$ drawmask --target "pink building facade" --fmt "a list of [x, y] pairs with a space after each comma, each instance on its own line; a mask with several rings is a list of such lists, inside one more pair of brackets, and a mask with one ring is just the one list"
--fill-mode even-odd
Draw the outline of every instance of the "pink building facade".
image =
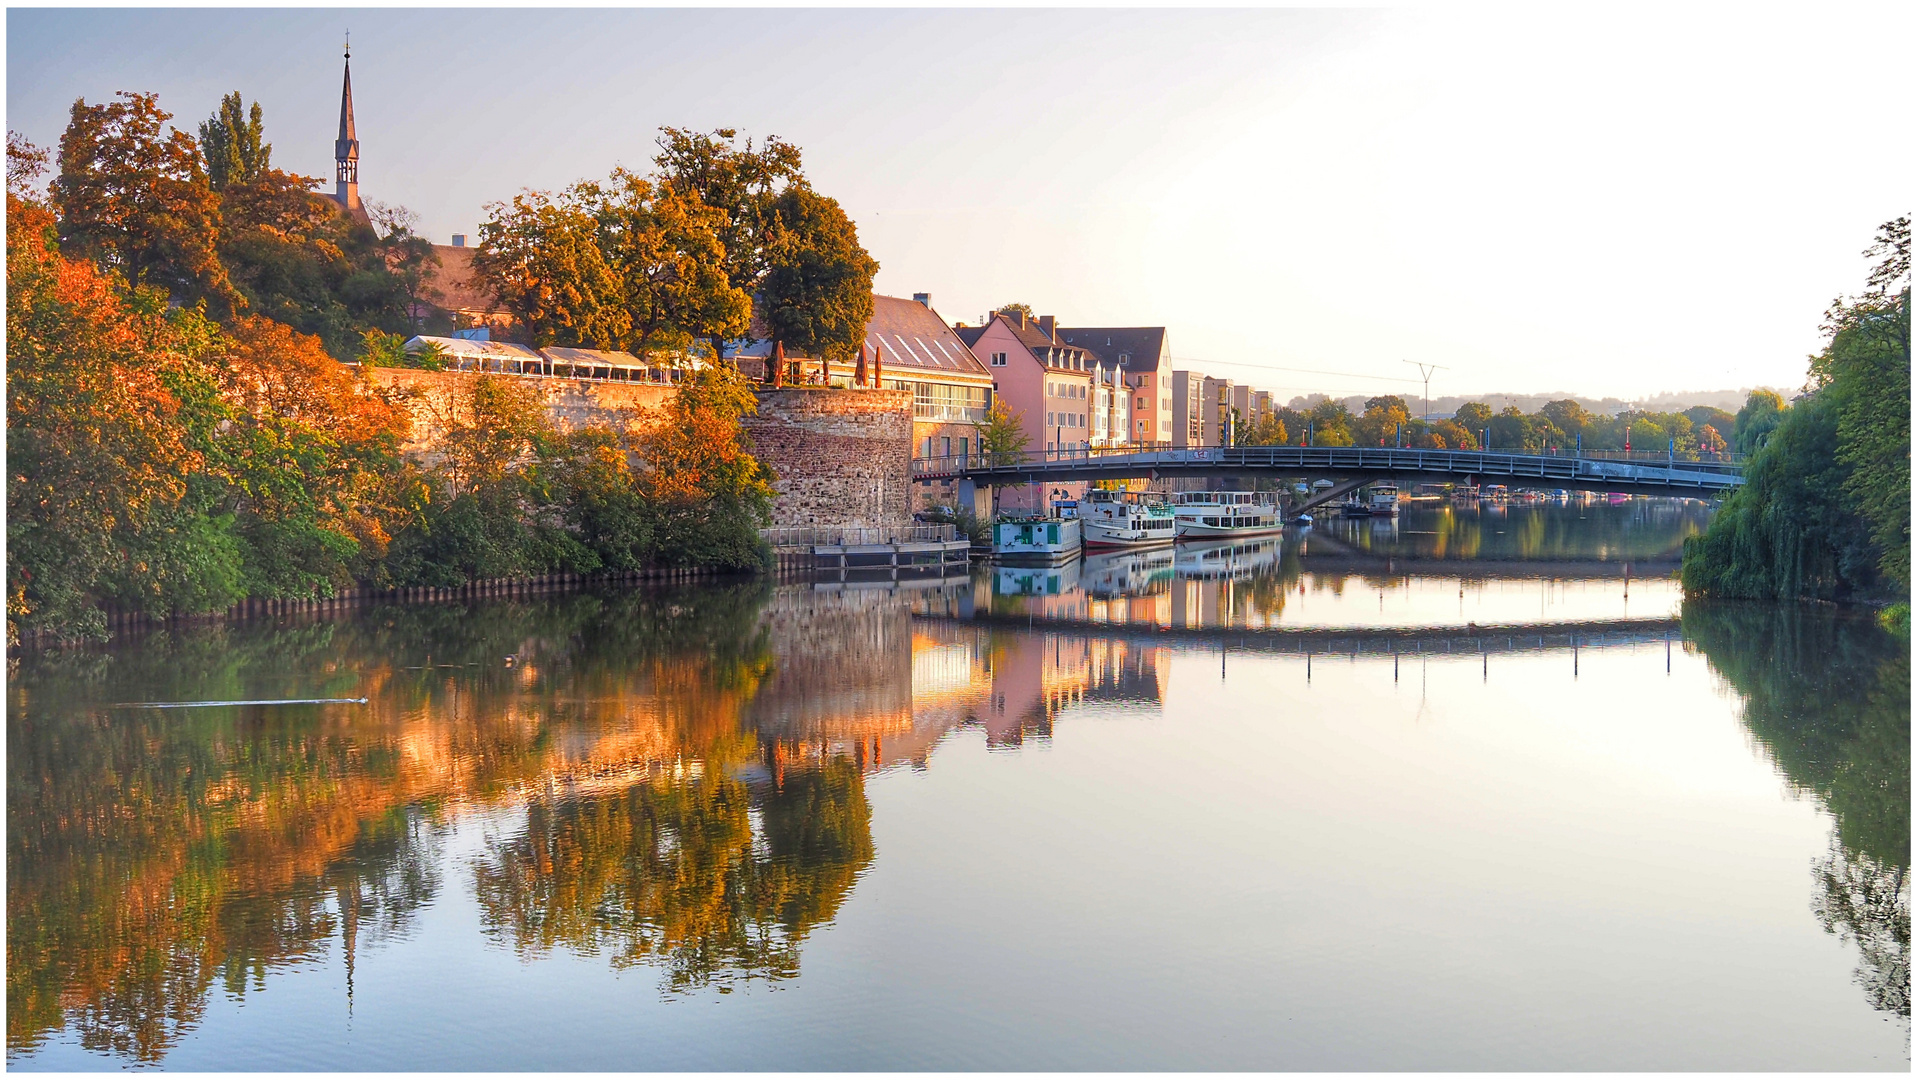
[[[1035, 320], [1023, 315], [992, 314], [982, 327], [958, 327], [956, 332], [993, 377], [994, 393], [1018, 419], [1027, 438], [1027, 451], [1086, 451], [1092, 446], [1092, 414], [1097, 356], [1086, 348], [1072, 345], [1056, 336], [1055, 320], [1049, 315]], [[1033, 512], [1045, 510], [1056, 500], [1084, 498], [1085, 483], [1000, 488], [997, 501], [1001, 512]]]

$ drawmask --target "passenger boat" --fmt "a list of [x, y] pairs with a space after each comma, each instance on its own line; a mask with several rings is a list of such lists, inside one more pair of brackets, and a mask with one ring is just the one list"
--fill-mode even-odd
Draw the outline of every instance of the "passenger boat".
[[1187, 580], [1237, 580], [1252, 577], [1275, 566], [1278, 560], [1281, 540], [1275, 536], [1242, 540], [1209, 541], [1180, 546], [1174, 570], [1177, 578]]
[[1087, 594], [1097, 599], [1112, 599], [1160, 594], [1169, 590], [1174, 576], [1174, 553], [1168, 546], [1147, 549], [1108, 551], [1087, 555], [1081, 564], [1080, 583]]
[[1177, 538], [1181, 540], [1223, 538], [1272, 534], [1281, 531], [1283, 525], [1280, 511], [1271, 495], [1249, 492], [1206, 491], [1181, 493], [1174, 508]]
[[1081, 523], [1077, 518], [1031, 517], [1001, 520], [993, 524], [993, 554], [1000, 562], [1051, 565], [1078, 558], [1081, 553]]
[[1094, 490], [1090, 493], [1079, 519], [1083, 527], [1083, 544], [1088, 549], [1141, 548], [1172, 543], [1176, 536], [1176, 521], [1172, 508], [1160, 498], [1127, 491]]
[[1399, 491], [1394, 485], [1386, 483], [1372, 485], [1368, 509], [1372, 516], [1395, 516], [1399, 511]]

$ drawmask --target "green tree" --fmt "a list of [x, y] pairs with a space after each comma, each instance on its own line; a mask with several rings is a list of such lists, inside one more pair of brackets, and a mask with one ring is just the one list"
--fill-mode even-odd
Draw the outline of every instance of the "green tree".
[[166, 125], [172, 116], [159, 108], [155, 94], [122, 92], [119, 101], [96, 105], [76, 100], [61, 140], [56, 177], [50, 188], [64, 250], [120, 273], [132, 284], [158, 287], [183, 304], [206, 299], [221, 315], [245, 303], [229, 280], [218, 254], [221, 215], [218, 197], [209, 186], [193, 138]]
[[1013, 413], [1002, 397], [995, 396], [983, 420], [974, 425], [977, 436], [977, 444], [982, 463], [989, 465], [1016, 463], [1029, 446], [1029, 436], [1024, 428], [1021, 415]]
[[1032, 307], [1028, 304], [1020, 302], [1015, 302], [1001, 305], [995, 309], [996, 313], [1015, 317], [1022, 315], [1028, 320], [1035, 320], [1036, 316]]
[[1869, 292], [1853, 302], [1835, 304], [1826, 319], [1827, 346], [1811, 363], [1812, 385], [1834, 398], [1837, 413], [1838, 459], [1849, 471], [1844, 488], [1870, 526], [1872, 540], [1880, 551], [1879, 568], [1908, 593], [1910, 582], [1910, 407], [1909, 218], [1905, 216], [1882, 225], [1878, 240], [1866, 253], [1881, 257], [1869, 278]]
[[1565, 435], [1574, 437], [1582, 433], [1593, 417], [1580, 403], [1572, 399], [1563, 399], [1546, 403], [1539, 411], [1539, 415], [1550, 422], [1556, 429]]
[[1746, 403], [1735, 416], [1732, 432], [1732, 444], [1739, 455], [1752, 455], [1764, 445], [1772, 433], [1780, 424], [1789, 407], [1777, 392], [1759, 388], [1748, 395]]
[[873, 308], [871, 286], [879, 265], [859, 244], [856, 227], [836, 201], [797, 186], [789, 188], [773, 203], [777, 238], [770, 248], [770, 262], [758, 298], [759, 315], [771, 338], [808, 355], [849, 362], [862, 345]]
[[199, 125], [199, 143], [210, 185], [215, 191], [224, 190], [229, 183], [245, 183], [254, 181], [270, 166], [271, 146], [263, 141], [263, 110], [256, 101], [246, 110], [239, 92], [235, 91], [225, 95], [217, 112]]
[[[661, 186], [679, 196], [722, 213], [725, 219], [714, 229], [723, 251], [722, 269], [728, 284], [750, 296], [756, 295], [773, 260], [773, 247], [780, 229], [774, 204], [788, 190], [807, 187], [799, 148], [772, 135], [757, 145], [750, 137], [741, 140], [735, 128], [720, 128], [708, 133], [662, 126], [655, 160]], [[715, 330], [706, 336], [714, 356], [722, 355], [726, 334]]]
[[1475, 434], [1488, 426], [1492, 413], [1488, 406], [1479, 402], [1469, 402], [1459, 407], [1455, 414], [1456, 422]]

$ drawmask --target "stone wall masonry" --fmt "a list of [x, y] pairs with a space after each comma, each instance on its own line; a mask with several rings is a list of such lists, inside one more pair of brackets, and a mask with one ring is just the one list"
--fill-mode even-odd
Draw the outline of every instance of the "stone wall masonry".
[[[757, 455], [775, 474], [774, 527], [880, 526], [908, 521], [912, 512], [911, 456], [914, 435], [911, 392], [901, 390], [795, 388], [756, 391], [758, 412], [742, 422]], [[404, 450], [430, 461], [440, 453], [444, 427], [477, 377], [516, 378], [544, 394], [549, 415], [563, 431], [586, 426], [641, 427], [655, 422], [675, 390], [669, 386], [506, 375], [482, 376], [475, 373], [376, 368], [369, 373], [375, 386], [405, 389], [415, 400], [413, 427]]]
[[472, 372], [440, 371], [394, 368], [374, 368], [368, 373], [374, 386], [403, 389], [414, 396], [415, 404], [412, 433], [404, 451], [430, 456], [438, 452], [444, 419], [453, 415], [461, 398], [470, 391], [473, 380], [486, 377], [511, 378], [540, 392], [545, 397], [548, 414], [560, 429], [569, 431], [588, 426], [626, 427], [643, 425], [664, 406], [676, 389], [664, 385], [511, 375], [483, 375]]
[[758, 412], [743, 421], [757, 457], [775, 473], [773, 527], [873, 527], [907, 521], [911, 513], [910, 467], [913, 432], [911, 392], [898, 390], [797, 388], [757, 391]]

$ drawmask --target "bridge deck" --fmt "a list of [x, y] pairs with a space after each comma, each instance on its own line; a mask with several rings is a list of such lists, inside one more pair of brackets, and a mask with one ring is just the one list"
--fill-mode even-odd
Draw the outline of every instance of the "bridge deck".
[[987, 487], [1065, 481], [1261, 475], [1278, 477], [1458, 480], [1609, 491], [1704, 496], [1730, 491], [1743, 484], [1743, 464], [1736, 461], [1687, 461], [1671, 455], [1592, 456], [1352, 447], [1207, 447], [1136, 452], [1123, 449], [1026, 453], [1012, 459], [948, 458], [920, 459], [914, 462], [914, 480], [960, 480]]

